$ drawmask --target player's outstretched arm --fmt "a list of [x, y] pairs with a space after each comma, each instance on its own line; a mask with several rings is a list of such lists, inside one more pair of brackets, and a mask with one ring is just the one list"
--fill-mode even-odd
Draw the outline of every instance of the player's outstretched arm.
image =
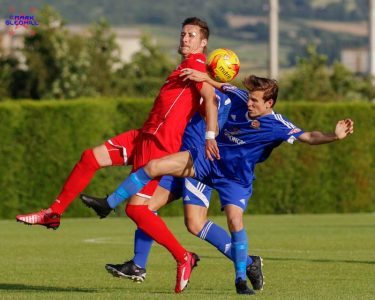
[[181, 72], [180, 76], [185, 78], [183, 78], [184, 81], [188, 79], [191, 80], [198, 82], [206, 82], [216, 88], [220, 90], [224, 84], [225, 83], [221, 83], [214, 80], [206, 73], [198, 71], [193, 69], [188, 68], [182, 69]]
[[306, 132], [299, 136], [298, 140], [311, 145], [318, 145], [332, 142], [343, 139], [354, 132], [354, 122], [350, 119], [345, 119], [337, 122], [335, 130], [333, 133], [325, 133], [318, 131]]

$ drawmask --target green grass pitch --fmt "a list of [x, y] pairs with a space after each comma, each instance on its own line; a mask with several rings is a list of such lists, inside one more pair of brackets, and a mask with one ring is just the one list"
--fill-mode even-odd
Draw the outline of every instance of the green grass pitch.
[[[105, 263], [119, 263], [131, 258], [133, 249], [133, 234], [135, 227], [131, 221], [125, 217], [100, 220], [92, 218], [82, 219], [63, 219], [61, 227], [56, 231], [48, 230], [38, 226], [26, 226], [11, 220], [0, 220], [0, 299], [176, 299], [231, 299], [237, 298], [234, 287], [234, 273], [232, 263], [209, 244], [193, 236], [186, 231], [181, 217], [164, 218], [172, 230], [187, 249], [197, 252], [201, 258], [199, 265], [193, 273], [189, 286], [179, 297], [174, 294], [175, 274], [175, 262], [166, 250], [157, 244], [153, 246], [147, 268], [147, 277], [144, 283], [138, 284], [131, 281], [112, 277], [104, 269]], [[343, 215], [315, 215], [245, 216], [245, 222], [249, 238], [251, 253], [261, 255], [264, 260], [265, 288], [252, 298], [261, 299], [375, 299], [375, 214], [345, 214]], [[214, 217], [211, 219], [225, 227], [226, 222], [224, 217]]]

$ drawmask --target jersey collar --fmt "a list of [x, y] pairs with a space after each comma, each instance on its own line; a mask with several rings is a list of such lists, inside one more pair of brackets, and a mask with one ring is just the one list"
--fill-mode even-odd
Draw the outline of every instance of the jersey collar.
[[248, 122], [252, 122], [254, 120], [259, 119], [263, 117], [265, 117], [271, 114], [275, 114], [273, 110], [272, 111], [271, 113], [260, 117], [254, 118], [253, 119], [249, 117], [248, 112], [249, 111], [246, 111], [245, 116], [245, 117]]

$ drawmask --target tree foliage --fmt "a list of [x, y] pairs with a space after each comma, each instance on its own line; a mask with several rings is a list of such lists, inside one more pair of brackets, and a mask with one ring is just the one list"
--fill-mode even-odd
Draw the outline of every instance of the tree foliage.
[[93, 24], [90, 29], [90, 35], [86, 42], [85, 49], [86, 49], [89, 61], [89, 66], [87, 74], [87, 83], [90, 90], [87, 94], [96, 95], [109, 95], [112, 91], [114, 73], [114, 69], [120, 64], [120, 50], [115, 40], [115, 35], [111, 30], [109, 23], [104, 19], [100, 19], [97, 23]]
[[58, 13], [52, 8], [47, 6], [39, 12], [38, 18], [40, 21], [40, 26], [36, 27], [35, 34], [25, 37], [25, 43], [24, 54], [26, 58], [27, 73], [26, 80], [28, 79], [29, 97], [36, 99], [49, 98], [57, 99], [68, 98], [74, 98], [84, 94], [87, 80], [87, 72], [89, 65], [88, 56], [81, 41], [67, 31], [64, 21]]
[[280, 93], [280, 97], [285, 100], [289, 100], [329, 101], [371, 100], [375, 98], [375, 91], [372, 85], [370, 78], [357, 76], [347, 69], [341, 64], [336, 61], [331, 69], [327, 67], [327, 56], [319, 54], [314, 46], [309, 46], [307, 49], [307, 57], [299, 58], [296, 69], [289, 74], [283, 77], [280, 84], [281, 88]]
[[12, 82], [12, 78], [15, 70], [18, 63], [16, 60], [9, 57], [2, 56], [0, 52], [0, 99], [9, 98], [11, 97], [11, 92], [10, 90]]
[[162, 51], [152, 40], [150, 36], [144, 35], [141, 39], [141, 50], [133, 55], [131, 62], [124, 64], [116, 73], [115, 80], [115, 93], [119, 94], [152, 96], [156, 96], [165, 79], [173, 68], [173, 65], [169, 57], [165, 55]]
[[[93, 24], [85, 35], [74, 34], [67, 30], [63, 18], [52, 8], [48, 6], [39, 11], [37, 18], [40, 24], [35, 30], [35, 35], [25, 36], [25, 47], [23, 51], [26, 61], [22, 62], [16, 57], [0, 55], [0, 99], [12, 98], [53, 99], [69, 99], [85, 96], [115, 96], [119, 95], [156, 96], [166, 77], [173, 68], [174, 63], [156, 44], [151, 36], [143, 36], [141, 40], [141, 50], [133, 56], [130, 62], [126, 63], [120, 62], [120, 51], [109, 23], [102, 18]], [[331, 68], [327, 67], [331, 60], [330, 56], [320, 54], [320, 49], [311, 46], [303, 49], [303, 55], [298, 59], [296, 69], [281, 80], [281, 97], [288, 100], [339, 101], [361, 99], [374, 100], [374, 89], [369, 78], [356, 76], [339, 63], [334, 62]], [[267, 28], [263, 26], [257, 29], [258, 39], [266, 32]], [[314, 37], [307, 34], [306, 38], [310, 40]], [[205, 5], [214, 5], [207, 2]]]
[[41, 25], [35, 28], [35, 34], [25, 36], [23, 53], [26, 60], [22, 68], [18, 57], [0, 55], [0, 99], [9, 98], [56, 99], [70, 99], [85, 96], [118, 95], [124, 93], [130, 94], [145, 95], [155, 94], [167, 75], [173, 67], [170, 60], [147, 35], [142, 38], [142, 49], [134, 55], [133, 60], [129, 63], [121, 63], [120, 58], [120, 50], [115, 40], [115, 35], [111, 30], [109, 23], [103, 19], [92, 25], [86, 35], [73, 34], [66, 29], [64, 19], [52, 8], [48, 6], [39, 12], [38, 19]]

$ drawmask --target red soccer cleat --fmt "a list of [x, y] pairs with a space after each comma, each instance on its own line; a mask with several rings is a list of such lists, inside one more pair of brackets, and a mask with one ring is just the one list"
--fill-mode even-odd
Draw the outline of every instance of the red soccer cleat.
[[55, 230], [59, 227], [61, 215], [57, 213], [51, 212], [49, 208], [48, 210], [42, 210], [39, 212], [23, 215], [17, 215], [16, 218], [17, 222], [21, 222], [25, 224], [32, 225], [39, 225], [46, 226], [48, 229], [51, 228]]
[[187, 252], [187, 257], [185, 262], [181, 264], [178, 263], [177, 268], [176, 282], [175, 291], [176, 293], [180, 293], [186, 288], [190, 278], [192, 271], [195, 266], [197, 266], [197, 262], [201, 259], [195, 253]]

